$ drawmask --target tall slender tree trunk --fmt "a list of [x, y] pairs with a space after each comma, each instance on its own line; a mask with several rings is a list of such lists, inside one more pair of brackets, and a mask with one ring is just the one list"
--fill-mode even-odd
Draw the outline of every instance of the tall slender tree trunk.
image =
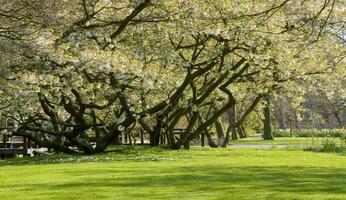
[[144, 130], [141, 129], [140, 132], [141, 145], [144, 145]]
[[218, 120], [215, 122], [215, 126], [218, 140], [218, 145], [222, 145], [224, 141], [224, 137], [225, 139], [223, 128], [221, 123], [220, 120]]
[[205, 134], [203, 131], [201, 134], [201, 146], [204, 147], [205, 145]]
[[264, 127], [263, 139], [266, 140], [273, 140], [273, 137], [271, 127], [271, 121], [270, 104], [270, 96], [267, 96], [263, 99], [265, 100], [264, 117], [263, 123]]
[[231, 128], [232, 126], [231, 131], [231, 138], [232, 140], [236, 140], [238, 139], [235, 125], [236, 123], [236, 110], [235, 105], [233, 105], [230, 110], [230, 116], [229, 114], [230, 119], [229, 121]]
[[224, 141], [222, 145], [222, 147], [227, 147], [228, 143], [229, 144], [231, 137], [233, 141], [238, 139], [237, 136], [235, 124], [236, 124], [236, 109], [234, 104], [229, 110], [228, 113], [229, 117], [228, 115], [229, 121], [228, 119], [229, 125], [227, 126], [229, 126], [227, 130], [226, 131], [226, 136]]

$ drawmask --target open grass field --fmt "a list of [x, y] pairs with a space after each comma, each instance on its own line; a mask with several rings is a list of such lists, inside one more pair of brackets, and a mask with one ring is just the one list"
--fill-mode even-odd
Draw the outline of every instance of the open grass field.
[[328, 139], [334, 141], [336, 145], [346, 145], [339, 137], [289, 137], [278, 137], [273, 140], [264, 140], [260, 137], [250, 137], [248, 138], [241, 139], [239, 140], [231, 141], [231, 144], [278, 144], [297, 145], [314, 145], [321, 144]]
[[172, 151], [159, 148], [137, 147], [133, 149], [126, 147], [117, 147], [112, 152], [95, 156], [74, 156], [62, 155], [44, 156], [32, 158], [0, 160], [0, 196], [2, 200], [29, 199], [143, 199], [312, 199], [346, 199], [346, 153], [320, 153], [297, 150], [289, 150], [269, 149], [265, 150], [247, 149], [222, 149], [194, 148], [188, 151]]

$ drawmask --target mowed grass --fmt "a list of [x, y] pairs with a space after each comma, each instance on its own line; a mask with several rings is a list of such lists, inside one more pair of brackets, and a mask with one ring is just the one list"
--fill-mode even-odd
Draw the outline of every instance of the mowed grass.
[[247, 149], [224, 149], [194, 148], [188, 151], [172, 151], [159, 148], [137, 147], [133, 149], [126, 147], [114, 148], [112, 152], [95, 156], [76, 156], [58, 155], [19, 159], [0, 160], [0, 200], [31, 199], [149, 199], [312, 199], [346, 199], [346, 153], [320, 153], [295, 150], [287, 150], [269, 149], [265, 150]]
[[[333, 138], [334, 137], [278, 137], [273, 140], [264, 140], [260, 137], [248, 137], [250, 138], [238, 139], [240, 140], [231, 141], [231, 144], [271, 144], [276, 145], [276, 144], [297, 145], [308, 145], [306, 146], [313, 145], [319, 145], [323, 143], [324, 141], [329, 140], [334, 141], [336, 145], [340, 146], [344, 141], [337, 137]], [[345, 145], [346, 145], [346, 144], [342, 144]]]

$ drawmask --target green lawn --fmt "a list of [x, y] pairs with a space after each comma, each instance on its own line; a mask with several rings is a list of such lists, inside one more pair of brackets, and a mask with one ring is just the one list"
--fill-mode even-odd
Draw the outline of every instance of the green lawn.
[[[231, 141], [231, 144], [278, 144], [297, 145], [310, 145], [323, 144], [321, 143], [327, 139], [324, 137], [278, 137], [273, 140], [263, 140], [262, 138], [258, 137], [252, 137], [248, 138], [242, 139]], [[339, 138], [329, 138], [329, 140], [333, 140], [337, 145], [341, 145], [341, 139]]]
[[31, 199], [145, 199], [312, 199], [346, 199], [346, 153], [321, 153], [301, 151], [272, 149], [266, 150], [244, 149], [221, 149], [195, 148], [188, 151], [174, 151], [139, 147], [135, 149], [116, 148], [113, 152], [95, 156], [81, 156], [75, 157], [63, 155], [48, 156], [20, 159], [0, 160], [0, 200]]

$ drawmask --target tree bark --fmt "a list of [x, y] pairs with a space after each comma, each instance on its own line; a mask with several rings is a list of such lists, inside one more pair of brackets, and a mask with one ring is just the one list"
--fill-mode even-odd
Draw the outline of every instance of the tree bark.
[[160, 138], [162, 123], [161, 119], [157, 119], [156, 124], [156, 125], [153, 129], [152, 133], [150, 133], [150, 145], [153, 146], [158, 146], [160, 142]]
[[229, 144], [231, 137], [233, 141], [237, 139], [236, 132], [236, 126], [235, 128], [236, 122], [236, 115], [235, 104], [229, 109], [228, 114], [228, 121], [229, 123], [228, 128], [226, 132], [226, 136], [224, 141], [222, 145], [222, 147], [227, 147], [228, 143]]
[[218, 145], [222, 145], [225, 139], [223, 128], [221, 123], [218, 119], [215, 123], [215, 125], [218, 141]]
[[236, 140], [238, 139], [236, 131], [236, 109], [234, 104], [229, 111], [229, 126], [231, 127], [230, 132], [231, 130], [231, 138], [232, 140]]
[[209, 146], [213, 148], [217, 148], [218, 147], [217, 143], [216, 145], [212, 138], [210, 134], [210, 133], [207, 132], [206, 134], [208, 141]]
[[203, 131], [201, 134], [201, 146], [204, 147], [205, 145], [205, 134]]
[[141, 128], [140, 133], [141, 145], [144, 145], [144, 132]]
[[245, 131], [244, 125], [241, 125], [241, 126], [237, 128], [237, 132], [240, 138], [247, 138], [247, 135]]
[[264, 118], [263, 122], [264, 128], [263, 139], [266, 140], [273, 140], [272, 132], [271, 127], [271, 121], [270, 104], [270, 96], [266, 96], [264, 99], [265, 101], [264, 114]]

